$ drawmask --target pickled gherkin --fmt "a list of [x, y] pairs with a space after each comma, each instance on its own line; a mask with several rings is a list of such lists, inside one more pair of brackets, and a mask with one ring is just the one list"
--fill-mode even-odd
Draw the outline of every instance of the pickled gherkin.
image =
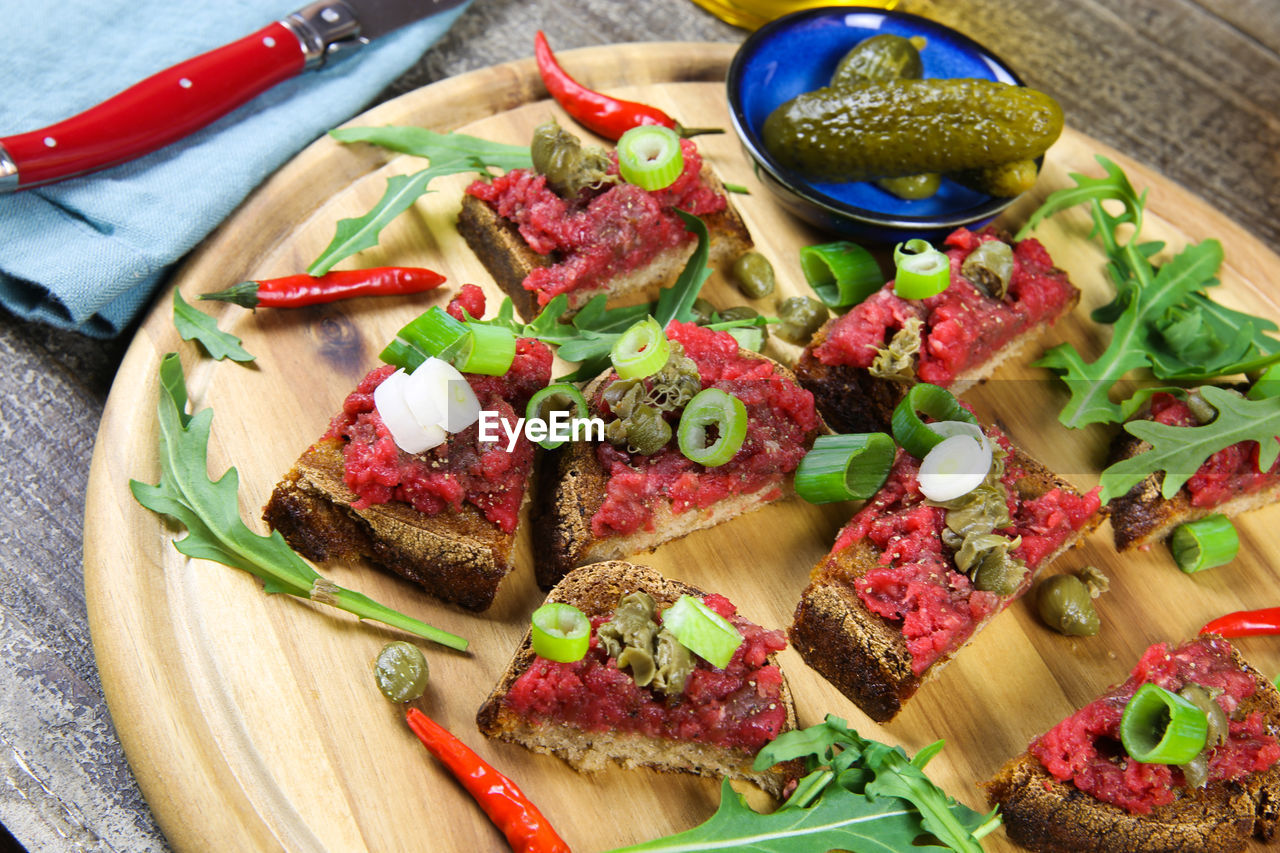
[[830, 84], [837, 87], [865, 82], [881, 82], [900, 79], [920, 79], [923, 75], [923, 66], [919, 51], [913, 39], [890, 34], [880, 34], [861, 41], [846, 53], [837, 65]]
[[766, 148], [785, 167], [817, 180], [852, 181], [990, 167], [1040, 156], [1058, 138], [1064, 124], [1061, 108], [1050, 96], [1032, 89], [981, 79], [901, 80], [824, 88], [800, 95], [777, 108], [764, 122], [763, 132]]

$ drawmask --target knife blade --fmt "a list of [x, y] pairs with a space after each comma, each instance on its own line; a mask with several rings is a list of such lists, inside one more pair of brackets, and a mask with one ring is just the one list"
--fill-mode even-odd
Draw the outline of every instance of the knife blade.
[[316, 68], [406, 24], [462, 4], [465, 0], [319, 0], [247, 36], [156, 73], [92, 108], [47, 127], [0, 138], [0, 194], [14, 192], [102, 169], [147, 154], [188, 136], [281, 82]]

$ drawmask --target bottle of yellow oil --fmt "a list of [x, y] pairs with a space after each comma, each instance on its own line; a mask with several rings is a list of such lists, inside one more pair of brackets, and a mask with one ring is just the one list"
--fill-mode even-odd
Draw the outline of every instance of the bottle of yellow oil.
[[732, 25], [753, 30], [778, 17], [805, 9], [829, 6], [852, 5], [892, 9], [898, 5], [899, 0], [854, 0], [850, 3], [837, 0], [691, 0], [697, 5]]

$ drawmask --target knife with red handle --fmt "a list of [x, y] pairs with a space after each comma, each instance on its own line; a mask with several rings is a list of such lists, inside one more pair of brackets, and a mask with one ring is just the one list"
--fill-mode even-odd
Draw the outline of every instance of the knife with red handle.
[[350, 51], [385, 33], [416, 20], [461, 4], [465, 0], [321, 0], [238, 40], [163, 70], [84, 112], [48, 127], [0, 138], [0, 194], [50, 183], [121, 163], [178, 141], [283, 81], [323, 65], [330, 58]]

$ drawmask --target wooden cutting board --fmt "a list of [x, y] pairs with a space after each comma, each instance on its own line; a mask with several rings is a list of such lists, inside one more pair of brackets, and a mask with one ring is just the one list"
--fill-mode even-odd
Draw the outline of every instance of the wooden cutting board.
[[[181, 352], [194, 408], [214, 408], [209, 470], [239, 469], [242, 514], [254, 528], [274, 483], [317, 436], [399, 326], [467, 282], [480, 283], [497, 305], [493, 283], [452, 226], [465, 179], [448, 179], [385, 231], [380, 244], [350, 265], [423, 264], [447, 275], [447, 287], [421, 298], [371, 299], [293, 312], [204, 306], [258, 358], [251, 366], [212, 361], [174, 332], [169, 294], [160, 299], [127, 353], [106, 409], [94, 454], [86, 512], [85, 579], [92, 636], [112, 717], [147, 800], [176, 850], [467, 851], [506, 849], [504, 841], [466, 795], [421, 747], [371, 682], [370, 661], [399, 632], [305, 601], [263, 594], [259, 581], [221, 565], [185, 559], [170, 544], [179, 533], [132, 500], [128, 480], [157, 482], [157, 367], [164, 352]], [[1069, 639], [1043, 628], [1026, 601], [1013, 604], [888, 726], [875, 725], [788, 649], [782, 657], [805, 726], [834, 712], [865, 734], [915, 751], [942, 736], [948, 743], [930, 771], [951, 793], [981, 810], [978, 783], [1059, 719], [1123, 676], [1150, 642], [1185, 639], [1213, 615], [1280, 601], [1280, 581], [1272, 570], [1280, 509], [1241, 518], [1242, 554], [1232, 565], [1193, 577], [1181, 575], [1164, 549], [1119, 557], [1106, 525], [1050, 571], [1096, 565], [1112, 577], [1112, 591], [1098, 602], [1104, 628], [1095, 639]], [[685, 829], [710, 817], [720, 800], [717, 782], [680, 775], [614, 769], [586, 778], [554, 758], [487, 741], [475, 730], [474, 713], [505, 666], [541, 596], [533, 581], [526, 537], [520, 542], [519, 564], [488, 613], [477, 617], [442, 605], [408, 583], [362, 565], [322, 565], [330, 579], [471, 640], [469, 655], [423, 644], [433, 670], [423, 708], [523, 786], [576, 851], [602, 850]], [[337, 219], [362, 214], [381, 196], [387, 176], [420, 168], [421, 160], [323, 139], [304, 151], [251, 197], [178, 273], [175, 284], [189, 301], [238, 281], [299, 272], [329, 242]], [[768, 627], [786, 627], [812, 565], [826, 552], [853, 505], [818, 507], [792, 500], [635, 558], [686, 582], [729, 594], [746, 616]], [[1006, 216], [1013, 228], [1072, 171], [1099, 173], [1093, 154], [1112, 156], [1149, 195], [1145, 237], [1180, 245], [1213, 236], [1227, 247], [1221, 301], [1275, 319], [1280, 309], [1265, 283], [1280, 271], [1280, 260], [1242, 229], [1176, 185], [1070, 129], [1051, 150], [1037, 189]], [[565, 66], [588, 84], [657, 105], [686, 120], [729, 127], [722, 84], [732, 45], [638, 43], [566, 53]], [[521, 144], [551, 114], [572, 125], [546, 97], [530, 60], [451, 78], [378, 107], [352, 124], [414, 124]], [[1012, 365], [967, 397], [1029, 451], [1084, 489], [1095, 485], [1110, 433], [1101, 427], [1069, 432], [1054, 420], [1065, 395], [1044, 371]], [[796, 249], [828, 239], [787, 217], [757, 182], [733, 134], [700, 138], [701, 151], [723, 179], [751, 189], [734, 199], [760, 247], [778, 269], [780, 296], [805, 292]], [[1097, 353], [1109, 333], [1086, 319], [1108, 297], [1100, 253], [1088, 238], [1088, 218], [1078, 209], [1050, 220], [1036, 234], [1086, 294], [1080, 306], [1045, 337], [1046, 345], [1069, 339], [1087, 354]], [[1280, 642], [1258, 638], [1240, 646], [1265, 673], [1280, 670]], [[703, 293], [723, 308], [743, 301], [717, 273]], [[1000, 831], [987, 844], [992, 850], [1010, 847]], [[794, 360], [797, 350], [781, 344], [772, 354]]]

